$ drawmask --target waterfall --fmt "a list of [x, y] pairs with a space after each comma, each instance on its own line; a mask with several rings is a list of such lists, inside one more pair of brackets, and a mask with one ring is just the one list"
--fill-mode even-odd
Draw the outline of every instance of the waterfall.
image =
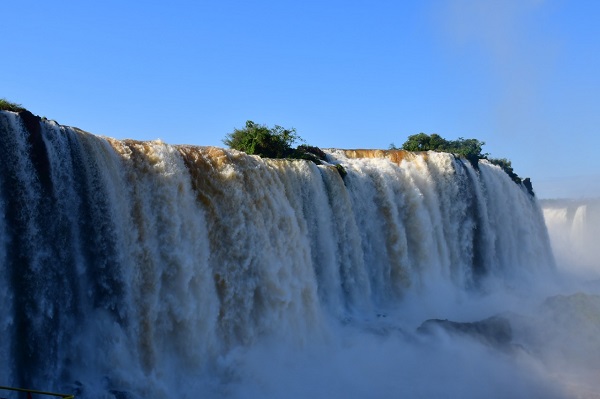
[[590, 278], [598, 278], [600, 265], [600, 249], [597, 244], [597, 238], [600, 234], [600, 201], [596, 199], [588, 199], [586, 200], [545, 200], [541, 202], [545, 221], [547, 226], [558, 268], [574, 271], [581, 275]]
[[[341, 340], [340, 329], [393, 313], [398, 305], [429, 291], [483, 295], [497, 285], [515, 286], [540, 273], [552, 272], [554, 264], [541, 209], [525, 188], [517, 185], [498, 167], [482, 160], [477, 166], [449, 154], [429, 152], [326, 150], [327, 160], [321, 166], [305, 160], [272, 160], [214, 147], [176, 146], [157, 141], [142, 142], [101, 137], [47, 120], [35, 120], [10, 112], [0, 112], [0, 283], [1, 384], [75, 390], [83, 397], [190, 397], [207, 385], [227, 397], [226, 381], [235, 381], [235, 372], [223, 367], [243, 351], [270, 341], [302, 349], [314, 343]], [[341, 165], [347, 173], [343, 178], [334, 165]]]

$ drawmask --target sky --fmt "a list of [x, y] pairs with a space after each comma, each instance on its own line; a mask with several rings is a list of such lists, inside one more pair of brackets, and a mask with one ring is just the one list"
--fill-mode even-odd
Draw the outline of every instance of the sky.
[[387, 148], [393, 143], [400, 147], [410, 134], [436, 133], [447, 139], [474, 138], [485, 142], [484, 151], [497, 158], [509, 158], [518, 175], [531, 178], [539, 198], [579, 198], [600, 197], [600, 58], [600, 2], [589, 0], [305, 0], [301, 1], [269, 0], [239, 1], [226, 0], [120, 1], [85, 2], [72, 0], [42, 1], [21, 0], [2, 3], [0, 82], [0, 97], [22, 104], [34, 113], [96, 134], [122, 139], [153, 140], [159, 138], [167, 143], [224, 146], [222, 139], [235, 128], [243, 127], [246, 120], [294, 129], [308, 144], [326, 148]]

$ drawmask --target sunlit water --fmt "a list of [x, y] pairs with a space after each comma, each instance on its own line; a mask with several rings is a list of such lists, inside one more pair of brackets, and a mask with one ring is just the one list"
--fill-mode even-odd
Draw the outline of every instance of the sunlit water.
[[[29, 132], [15, 113], [1, 112], [0, 117], [0, 292], [0, 358], [0, 384], [76, 392], [81, 398], [187, 398], [210, 397], [240, 398], [495, 397], [573, 397], [593, 394], [599, 367], [593, 355], [599, 308], [592, 281], [579, 296], [581, 275], [570, 275], [563, 257], [556, 267], [541, 208], [536, 200], [497, 167], [481, 161], [477, 168], [448, 154], [327, 150], [328, 162], [319, 166], [307, 161], [267, 160], [213, 147], [172, 146], [161, 142], [116, 141], [44, 121], [39, 131]], [[503, 348], [488, 344], [476, 336], [435, 330], [432, 335], [416, 332], [421, 323], [433, 318], [465, 322], [478, 321], [499, 314], [511, 323], [511, 342]], [[343, 179], [334, 164], [341, 164], [348, 173]]]

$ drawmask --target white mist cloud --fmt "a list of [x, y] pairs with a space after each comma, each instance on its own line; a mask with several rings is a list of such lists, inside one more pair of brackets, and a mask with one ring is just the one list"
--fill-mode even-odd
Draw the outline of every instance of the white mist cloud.
[[488, 60], [492, 79], [496, 80], [499, 93], [490, 93], [491, 96], [499, 95], [497, 110], [498, 121], [513, 129], [504, 129], [509, 132], [524, 126], [528, 127], [538, 123], [535, 114], [540, 101], [539, 93], [544, 83], [544, 77], [551, 64], [553, 51], [549, 41], [532, 35], [530, 25], [536, 22], [536, 18], [544, 2], [533, 0], [480, 1], [468, 0], [458, 0], [445, 3], [445, 7], [439, 10], [438, 18], [442, 26], [450, 47], [458, 52], [467, 51]]
[[[220, 386], [213, 386], [212, 395], [229, 398], [321, 398], [342, 397], [351, 399], [404, 397], [411, 398], [556, 398], [591, 397], [600, 389], [596, 378], [598, 362], [593, 354], [598, 352], [600, 338], [591, 333], [600, 327], [599, 317], [600, 301], [597, 290], [573, 295], [584, 288], [577, 279], [570, 279], [569, 284], [555, 281], [553, 274], [539, 275], [527, 287], [497, 286], [487, 295], [462, 292], [458, 295], [442, 285], [429, 285], [427, 289], [407, 296], [404, 301], [383, 317], [361, 315], [344, 326], [333, 321], [326, 339], [307, 341], [302, 347], [269, 337], [251, 347], [233, 351], [220, 361], [218, 375]], [[463, 322], [477, 321], [499, 314], [511, 322], [513, 337], [509, 349], [496, 348], [471, 336], [457, 336], [440, 330], [431, 335], [421, 335], [415, 332], [421, 322], [433, 317]]]
[[[487, 89], [485, 100], [492, 106], [486, 111], [489, 116], [484, 125], [490, 130], [476, 133], [486, 135], [485, 140], [493, 156], [507, 157], [513, 160], [513, 165], [520, 175], [532, 177], [535, 185], [537, 178], [551, 172], [556, 174], [565, 172], [558, 168], [556, 149], [564, 146], [564, 141], [557, 137], [561, 129], [553, 120], [556, 111], [549, 99], [560, 95], [555, 83], [561, 78], [557, 75], [561, 43], [556, 33], [549, 30], [547, 15], [552, 12], [551, 4], [537, 0], [515, 0], [495, 1], [457, 0], [442, 3], [435, 11], [435, 19], [444, 48], [448, 50], [451, 61], [459, 65], [468, 62], [476, 62]], [[473, 84], [480, 84], [481, 80], [473, 80]]]
[[340, 397], [352, 399], [405, 397], [410, 398], [529, 398], [533, 397], [564, 398], [561, 387], [545, 377], [540, 367], [525, 356], [512, 357], [496, 351], [465, 338], [447, 336], [442, 333], [433, 337], [406, 338], [401, 332], [380, 335], [364, 331], [353, 331], [341, 341], [295, 349], [272, 343], [251, 348], [231, 364], [237, 377], [233, 383], [227, 384], [227, 396], [234, 398], [325, 398]]
[[600, 199], [585, 199], [583, 200], [566, 200], [544, 201], [542, 203], [545, 221], [551, 241], [552, 247], [558, 266], [563, 272], [576, 275], [584, 279], [600, 279], [600, 248], [596, 239], [600, 236]]

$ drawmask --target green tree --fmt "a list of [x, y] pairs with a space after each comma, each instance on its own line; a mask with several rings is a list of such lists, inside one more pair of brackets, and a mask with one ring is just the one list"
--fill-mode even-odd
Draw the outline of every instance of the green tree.
[[16, 112], [20, 112], [26, 110], [19, 104], [13, 103], [9, 101], [4, 98], [0, 98], [0, 110]]
[[257, 155], [270, 158], [284, 158], [290, 156], [294, 151], [291, 144], [302, 140], [297, 134], [295, 129], [286, 129], [280, 126], [276, 125], [272, 128], [247, 120], [244, 129], [236, 129], [227, 135], [223, 141], [228, 147], [251, 154]]
[[482, 153], [482, 148], [485, 143], [476, 139], [465, 139], [461, 137], [456, 140], [450, 141], [450, 145], [449, 152], [456, 154], [465, 158], [472, 162], [476, 162], [480, 159], [484, 159], [490, 154], [486, 153]]
[[477, 169], [479, 159], [486, 159], [491, 163], [501, 167], [505, 172], [515, 183], [520, 184], [527, 182], [526, 186], [529, 192], [534, 196], [529, 179], [522, 180], [514, 171], [510, 161], [505, 158], [488, 158], [490, 153], [483, 153], [482, 148], [486, 143], [475, 139], [466, 139], [461, 137], [456, 140], [447, 140], [436, 134], [428, 135], [424, 133], [419, 133], [408, 137], [407, 141], [402, 145], [402, 149], [409, 151], [429, 151], [448, 152], [467, 159]]
[[[223, 141], [228, 147], [251, 154], [269, 158], [285, 158], [306, 160], [311, 161], [318, 165], [327, 159], [327, 154], [317, 147], [303, 144], [294, 149], [291, 145], [298, 141], [305, 142], [297, 133], [295, 129], [286, 129], [278, 125], [270, 128], [264, 125], [257, 124], [252, 121], [248, 120], [243, 129], [234, 129], [234, 131], [226, 135]], [[336, 165], [336, 169], [343, 179], [347, 174], [342, 165]]]
[[488, 161], [493, 164], [501, 167], [510, 178], [517, 183], [520, 183], [522, 180], [514, 171], [512, 167], [511, 161], [505, 158], [488, 158]]
[[455, 154], [465, 158], [472, 162], [475, 162], [479, 159], [487, 158], [487, 153], [482, 153], [482, 148], [485, 143], [476, 139], [466, 139], [461, 137], [456, 140], [447, 140], [437, 134], [433, 134], [429, 135], [424, 133], [419, 133], [408, 137], [407, 141], [402, 145], [402, 149], [409, 151], [430, 151], [447, 152]]
[[420, 133], [413, 135], [409, 136], [406, 142], [402, 146], [402, 150], [413, 151], [425, 151], [432, 150], [431, 140], [430, 136], [424, 133]]

